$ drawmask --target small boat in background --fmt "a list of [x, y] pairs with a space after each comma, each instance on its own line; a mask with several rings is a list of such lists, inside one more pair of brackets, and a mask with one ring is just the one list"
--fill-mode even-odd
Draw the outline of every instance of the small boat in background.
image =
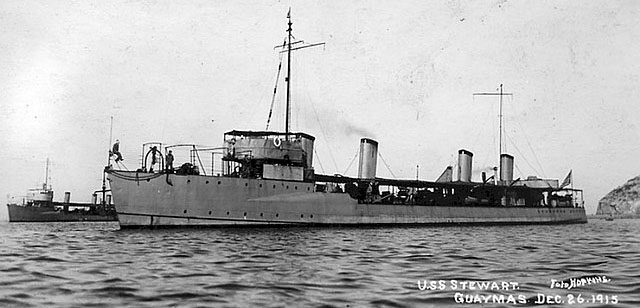
[[[117, 221], [117, 215], [114, 207], [111, 201], [111, 195], [109, 190], [104, 189], [95, 191], [91, 203], [74, 203], [70, 202], [71, 192], [65, 192], [64, 202], [59, 202], [53, 201], [54, 192], [48, 182], [49, 159], [47, 159], [45, 182], [41, 188], [37, 188], [29, 189], [25, 197], [14, 197], [9, 199], [7, 206], [9, 217], [9, 222], [64, 222], [87, 221]], [[102, 200], [98, 200], [98, 193], [102, 193]]]

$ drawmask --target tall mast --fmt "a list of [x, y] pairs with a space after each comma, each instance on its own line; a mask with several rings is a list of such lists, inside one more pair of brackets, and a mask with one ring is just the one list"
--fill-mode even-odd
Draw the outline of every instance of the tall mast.
[[303, 46], [291, 47], [293, 45], [305, 42], [301, 40], [297, 41], [292, 40], [296, 38], [292, 34], [291, 8], [289, 10], [287, 15], [288, 21], [287, 38], [282, 45], [276, 46], [275, 48], [287, 48], [280, 53], [287, 52], [287, 75], [285, 81], [287, 84], [286, 102], [285, 123], [285, 136], [286, 140], [289, 140], [290, 126], [290, 116], [291, 112], [290, 99], [291, 67], [291, 57], [292, 51], [326, 44], [324, 42], [302, 45]]
[[[500, 168], [500, 157], [502, 154], [502, 139], [503, 131], [502, 127], [503, 121], [503, 96], [513, 96], [513, 93], [503, 93], [503, 84], [500, 84], [499, 91], [498, 93], [493, 92], [475, 93], [472, 95], [474, 96], [478, 95], [483, 96], [488, 96], [499, 95], [499, 141], [498, 168]], [[503, 173], [500, 169], [499, 174]]]
[[292, 33], [292, 23], [290, 14], [291, 10], [290, 8], [287, 15], [288, 21], [288, 27], [287, 31], [288, 33], [287, 56], [288, 60], [287, 61], [287, 74], [286, 81], [287, 85], [286, 100], [286, 106], [285, 127], [285, 140], [289, 141], [288, 140], [290, 127], [289, 128], [290, 122], [289, 124], [290, 118], [290, 100], [291, 66], [291, 55]]

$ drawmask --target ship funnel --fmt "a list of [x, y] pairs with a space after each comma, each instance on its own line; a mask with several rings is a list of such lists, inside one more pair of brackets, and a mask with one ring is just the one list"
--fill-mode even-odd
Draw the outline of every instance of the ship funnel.
[[500, 159], [500, 180], [505, 182], [505, 184], [509, 185], [513, 180], [514, 157], [508, 154], [501, 154]]
[[458, 180], [462, 182], [471, 182], [472, 168], [472, 161], [473, 153], [463, 149], [459, 150], [458, 165]]
[[67, 192], [69, 191], [65, 192], [64, 199], [64, 203], [68, 204], [69, 202], [70, 204], [70, 200], [71, 192]]
[[378, 142], [374, 140], [366, 138], [362, 138], [360, 143], [359, 162], [358, 174], [358, 178], [366, 178], [370, 179], [375, 178], [376, 174], [377, 161], [378, 151]]

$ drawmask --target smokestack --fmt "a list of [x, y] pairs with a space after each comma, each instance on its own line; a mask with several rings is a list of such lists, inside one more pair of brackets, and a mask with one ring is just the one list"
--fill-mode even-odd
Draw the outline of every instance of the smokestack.
[[458, 180], [462, 182], [471, 182], [472, 168], [472, 161], [473, 153], [463, 149], [459, 150], [458, 169]]
[[370, 179], [375, 178], [376, 174], [377, 161], [378, 151], [378, 142], [374, 140], [366, 138], [362, 138], [360, 144], [359, 163], [358, 174], [358, 178], [363, 178]]
[[70, 203], [70, 198], [71, 192], [65, 192], [64, 199], [64, 203], [66, 203], [66, 204]]
[[500, 180], [505, 182], [506, 185], [510, 185], [513, 180], [514, 157], [508, 154], [501, 154], [500, 159]]

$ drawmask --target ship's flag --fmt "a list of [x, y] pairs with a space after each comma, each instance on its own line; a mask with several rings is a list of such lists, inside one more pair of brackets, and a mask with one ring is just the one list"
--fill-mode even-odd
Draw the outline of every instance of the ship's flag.
[[287, 14], [287, 18], [291, 18], [290, 17], [291, 8], [289, 8], [289, 10]]
[[561, 188], [565, 188], [564, 187], [571, 184], [572, 182], [572, 170], [569, 171], [571, 172], [569, 172], [564, 180], [561, 185]]

